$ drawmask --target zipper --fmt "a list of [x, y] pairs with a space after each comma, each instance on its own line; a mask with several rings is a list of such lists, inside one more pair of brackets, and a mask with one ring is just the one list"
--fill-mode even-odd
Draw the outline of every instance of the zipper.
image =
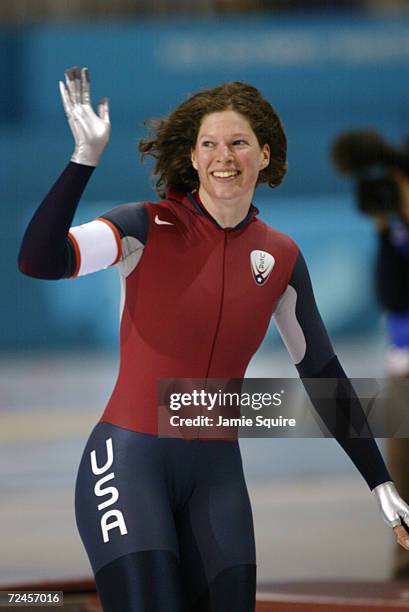
[[206, 378], [208, 378], [209, 373], [211, 366], [216, 342], [221, 322], [222, 311], [224, 302], [225, 282], [225, 263], [226, 255], [227, 239], [227, 235], [230, 230], [224, 230], [223, 256], [222, 269], [222, 285], [220, 303], [218, 317], [212, 347], [210, 352], [209, 361], [206, 373]]
[[[222, 284], [220, 302], [219, 310], [214, 337], [212, 345], [210, 352], [208, 364], [205, 378], [208, 378], [214, 352], [216, 342], [221, 321], [222, 312], [224, 301], [225, 277], [225, 261], [226, 257], [227, 235], [230, 230], [223, 230], [224, 234], [223, 249], [222, 274]], [[202, 427], [199, 425], [197, 433], [197, 440], [201, 440], [201, 431]]]

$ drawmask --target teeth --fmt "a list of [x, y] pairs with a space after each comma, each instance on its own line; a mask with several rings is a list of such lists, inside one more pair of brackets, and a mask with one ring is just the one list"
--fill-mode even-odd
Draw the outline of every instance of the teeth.
[[212, 173], [215, 177], [226, 178], [228, 178], [232, 176], [235, 176], [239, 173], [236, 171], [216, 171]]

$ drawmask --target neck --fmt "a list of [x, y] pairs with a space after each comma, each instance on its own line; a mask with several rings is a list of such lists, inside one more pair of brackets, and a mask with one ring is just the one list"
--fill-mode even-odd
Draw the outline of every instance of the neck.
[[207, 192], [200, 187], [198, 193], [201, 202], [211, 216], [213, 217], [220, 227], [225, 228], [235, 227], [245, 218], [251, 205], [251, 199], [246, 198], [223, 200], [215, 200], [209, 196]]

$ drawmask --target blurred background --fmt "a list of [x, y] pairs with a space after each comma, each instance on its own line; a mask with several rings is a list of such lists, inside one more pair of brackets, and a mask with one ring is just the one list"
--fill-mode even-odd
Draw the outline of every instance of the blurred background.
[[[405, 0], [109, 0], [7, 0], [0, 3], [0, 175], [3, 275], [0, 342], [0, 480], [2, 492], [0, 523], [3, 557], [0, 563], [1, 583], [88, 576], [91, 572], [74, 524], [73, 501], [75, 474], [87, 436], [104, 408], [117, 373], [119, 282], [115, 269], [73, 281], [52, 282], [33, 280], [18, 273], [16, 259], [23, 231], [36, 206], [70, 159], [72, 139], [59, 98], [58, 85], [65, 68], [76, 65], [90, 68], [94, 103], [105, 95], [111, 100], [112, 140], [83, 197], [75, 223], [87, 221], [120, 203], [154, 198], [149, 164], [141, 165], [135, 148], [146, 118], [163, 116], [194, 91], [229, 80], [244, 80], [259, 88], [281, 116], [288, 136], [289, 168], [287, 179], [277, 191], [261, 188], [254, 198], [264, 220], [274, 227], [291, 235], [301, 246], [309, 266], [319, 306], [341, 360], [351, 377], [381, 377], [384, 371], [385, 331], [373, 287], [374, 230], [370, 221], [357, 213], [350, 183], [336, 175], [328, 158], [330, 142], [339, 131], [352, 128], [373, 128], [397, 145], [409, 134], [409, 3]], [[333, 440], [242, 440], [242, 448], [254, 510], [258, 545], [260, 581], [324, 578], [382, 579], [388, 576], [392, 536], [383, 524], [365, 483]], [[297, 375], [273, 327], [247, 374], [251, 376], [293, 376]]]

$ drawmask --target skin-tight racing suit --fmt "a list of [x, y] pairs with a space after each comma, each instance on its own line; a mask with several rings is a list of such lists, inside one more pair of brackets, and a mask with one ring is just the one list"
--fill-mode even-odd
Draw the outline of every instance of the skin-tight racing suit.
[[[170, 190], [165, 201], [124, 204], [83, 225], [71, 228], [76, 207], [94, 168], [71, 162], [42, 202], [27, 229], [20, 253], [20, 270], [32, 276], [51, 279], [72, 278], [117, 264], [122, 286], [119, 375], [104, 414], [90, 436], [79, 469], [76, 491], [76, 511], [78, 526], [96, 578], [98, 590], [105, 610], [194, 611], [247, 612], [255, 609], [255, 555], [252, 517], [237, 440], [170, 439], [157, 437], [157, 380], [169, 378], [243, 378], [249, 361], [265, 336], [272, 315], [301, 378], [338, 378], [348, 382], [334, 352], [316, 306], [305, 262], [294, 240], [262, 223], [253, 204], [244, 220], [233, 228], [221, 228], [202, 206], [197, 194], [182, 194]], [[373, 439], [336, 437], [372, 489], [391, 479]], [[337, 409], [349, 420], [351, 412], [361, 418], [362, 409], [355, 398], [346, 406], [345, 397]], [[325, 422], [325, 411], [315, 405]]]

